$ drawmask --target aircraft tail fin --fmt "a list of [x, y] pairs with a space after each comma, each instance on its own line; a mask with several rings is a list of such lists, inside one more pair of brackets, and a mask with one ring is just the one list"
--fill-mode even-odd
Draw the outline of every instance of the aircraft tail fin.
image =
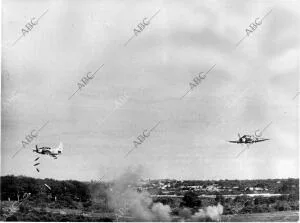
[[238, 133], [238, 137], [241, 138], [240, 133]]
[[33, 151], [37, 152], [38, 150], [38, 145], [36, 145], [35, 147], [35, 151], [33, 148]]
[[63, 151], [63, 144], [61, 141], [57, 149], [58, 154], [59, 153], [62, 153]]

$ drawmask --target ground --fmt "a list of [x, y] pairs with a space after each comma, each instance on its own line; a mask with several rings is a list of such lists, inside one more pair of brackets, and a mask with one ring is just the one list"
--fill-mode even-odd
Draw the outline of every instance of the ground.
[[255, 222], [259, 221], [259, 222], [263, 221], [274, 222], [282, 222], [289, 221], [294, 222], [299, 221], [299, 212], [297, 211], [283, 211], [279, 212], [261, 213], [248, 214], [228, 215], [223, 215], [221, 221], [227, 222], [231, 221], [232, 222]]

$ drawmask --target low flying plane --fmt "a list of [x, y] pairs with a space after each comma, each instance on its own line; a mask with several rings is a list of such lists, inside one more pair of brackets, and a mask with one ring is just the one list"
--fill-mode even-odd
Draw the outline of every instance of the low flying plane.
[[241, 144], [246, 144], [246, 145], [255, 143], [265, 141], [270, 139], [261, 138], [253, 135], [244, 135], [241, 137], [239, 133], [238, 135], [239, 139], [236, 141], [229, 141], [227, 142]]
[[227, 142], [239, 144], [243, 144], [247, 146], [247, 148], [246, 148], [239, 153], [236, 157], [237, 157], [247, 149], [249, 149], [249, 146], [254, 143], [262, 142], [263, 141], [269, 140], [271, 139], [262, 138], [252, 135], [244, 135], [241, 137], [239, 133], [238, 136], [238, 140], [236, 141], [229, 141]]
[[38, 145], [36, 145], [36, 147], [37, 148], [33, 149], [33, 152], [39, 153], [37, 154], [48, 155], [54, 157], [54, 159], [57, 159], [57, 156], [61, 154], [62, 154], [63, 149], [63, 145], [61, 141], [59, 145], [57, 148], [43, 147], [38, 148]]

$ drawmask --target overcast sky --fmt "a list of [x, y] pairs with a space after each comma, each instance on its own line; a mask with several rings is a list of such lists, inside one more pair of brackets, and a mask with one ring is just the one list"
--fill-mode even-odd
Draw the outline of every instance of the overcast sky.
[[[145, 177], [154, 178], [198, 179], [238, 179], [298, 177], [299, 162], [298, 143], [299, 132], [297, 120], [298, 98], [292, 100], [299, 90], [299, 18], [295, 11], [300, 6], [294, 1], [242, 1], [238, 0], [220, 1], [158, 1], [66, 1], [7, 1], [2, 2], [2, 138], [1, 155], [2, 175], [11, 174], [45, 178], [91, 180], [100, 178], [108, 170], [105, 180], [110, 180], [128, 167], [142, 165], [146, 171]], [[226, 142], [237, 139], [237, 134], [253, 134], [255, 130], [264, 128], [269, 122], [273, 122], [262, 134], [271, 140], [255, 144], [237, 158], [235, 157], [244, 147]], [[64, 153], [56, 160], [49, 157], [40, 158], [39, 174], [33, 166], [36, 156], [32, 151], [35, 145], [55, 147], [60, 141], [64, 143]], [[145, 131], [160, 122], [147, 139], [125, 158], [125, 154], [133, 148], [133, 141]], [[207, 72], [214, 64], [215, 66], [201, 83], [182, 99], [180, 99], [190, 88], [189, 84], [199, 72]], [[92, 80], [69, 100], [68, 99], [78, 88], [77, 83], [89, 72], [93, 73], [104, 64]], [[22, 141], [32, 130], [40, 128], [48, 122], [31, 144], [22, 149]], [[147, 26], [125, 46], [124, 45], [134, 34], [134, 30], [140, 22], [156, 14]], [[22, 34], [21, 29], [33, 19], [45, 13], [34, 27], [13, 45]], [[246, 36], [246, 30], [256, 18], [260, 19], [270, 12], [250, 35]], [[123, 95], [123, 105], [114, 110], [115, 104]], [[245, 36], [244, 40], [236, 47], [237, 43]], [[11, 157], [21, 149], [17, 156]]]

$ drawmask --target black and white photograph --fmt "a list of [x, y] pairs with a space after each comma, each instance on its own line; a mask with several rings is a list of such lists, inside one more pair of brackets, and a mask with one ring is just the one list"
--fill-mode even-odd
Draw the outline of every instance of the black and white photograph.
[[296, 0], [136, 0], [1, 0], [1, 169], [0, 184], [1, 206], [0, 221], [29, 222], [286, 222], [299, 222], [299, 156], [300, 48], [300, 2]]

